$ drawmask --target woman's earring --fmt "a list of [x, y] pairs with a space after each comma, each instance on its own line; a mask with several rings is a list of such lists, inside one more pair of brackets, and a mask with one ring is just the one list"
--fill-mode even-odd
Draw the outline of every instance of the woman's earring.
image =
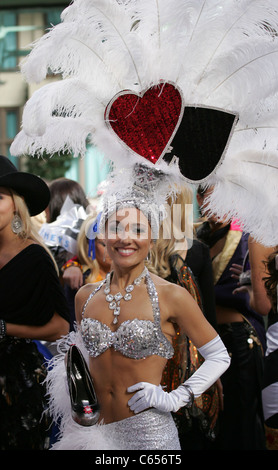
[[18, 214], [15, 214], [11, 223], [11, 226], [13, 233], [18, 234], [22, 232], [23, 230], [23, 224], [22, 220]]

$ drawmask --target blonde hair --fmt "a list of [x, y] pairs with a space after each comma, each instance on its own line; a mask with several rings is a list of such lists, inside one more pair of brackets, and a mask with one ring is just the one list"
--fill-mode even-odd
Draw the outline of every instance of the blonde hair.
[[88, 231], [89, 227], [94, 221], [96, 217], [96, 213], [88, 216], [81, 226], [77, 239], [77, 247], [78, 245], [77, 254], [80, 263], [86, 266], [90, 269], [91, 273], [86, 279], [86, 283], [94, 283], [98, 276], [100, 271], [98, 261], [95, 259], [91, 259], [88, 254], [89, 242], [87, 236]]
[[[191, 187], [185, 185], [180, 188], [180, 192], [174, 198], [170, 197], [167, 201], [168, 207], [168, 215], [161, 226], [159, 233], [159, 237], [154, 243], [150, 253], [150, 263], [148, 263], [148, 269], [152, 272], [165, 279], [169, 277], [171, 273], [170, 261], [170, 257], [175, 254], [178, 254], [187, 250], [187, 243], [185, 238], [183, 239], [182, 248], [179, 245], [177, 238], [175, 237], [177, 228], [174, 223], [174, 205], [180, 205], [181, 212], [180, 213], [180, 227], [181, 233], [188, 231], [188, 228], [192, 229], [192, 222], [190, 220], [186, 211], [186, 205], [192, 204], [193, 198]], [[164, 237], [166, 228], [167, 238]]]
[[9, 188], [14, 204], [16, 213], [20, 218], [22, 222], [22, 230], [16, 235], [23, 240], [28, 240], [26, 239], [32, 240], [36, 243], [40, 245], [44, 248], [51, 258], [54, 264], [56, 270], [59, 275], [59, 270], [57, 266], [56, 262], [51, 252], [44, 243], [37, 230], [32, 220], [30, 215], [26, 204], [24, 198], [17, 193], [13, 189]]

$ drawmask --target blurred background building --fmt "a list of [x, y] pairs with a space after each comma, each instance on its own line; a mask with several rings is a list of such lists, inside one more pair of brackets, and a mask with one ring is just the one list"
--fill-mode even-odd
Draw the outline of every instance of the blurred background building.
[[20, 129], [23, 107], [36, 88], [59, 78], [50, 74], [44, 82], [37, 86], [27, 84], [19, 70], [19, 63], [30, 51], [30, 44], [44, 34], [48, 28], [60, 22], [60, 13], [70, 4], [70, 0], [0, 0], [0, 154], [8, 156], [19, 169], [35, 173], [49, 181], [61, 176], [65, 176], [79, 182], [90, 196], [94, 197], [98, 185], [105, 177], [107, 173], [107, 168], [101, 155], [96, 148], [89, 147], [85, 158], [74, 158], [70, 155], [52, 157], [51, 161], [34, 158], [19, 158], [11, 156], [9, 150], [11, 142]]

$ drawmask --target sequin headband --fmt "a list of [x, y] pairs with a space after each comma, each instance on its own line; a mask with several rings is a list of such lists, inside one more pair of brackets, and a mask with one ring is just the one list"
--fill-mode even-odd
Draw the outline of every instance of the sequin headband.
[[163, 214], [159, 207], [152, 201], [138, 188], [134, 187], [129, 194], [118, 195], [114, 197], [110, 197], [105, 203], [102, 213], [100, 224], [100, 231], [103, 231], [105, 226], [106, 221], [114, 214], [120, 210], [126, 209], [134, 207], [142, 212], [148, 220], [152, 231], [152, 238], [157, 239], [159, 235], [159, 231], [160, 225], [163, 219]]
[[102, 213], [99, 227], [100, 231], [104, 231], [106, 221], [115, 213], [120, 210], [134, 207], [142, 212], [148, 220], [152, 231], [152, 238], [157, 239], [159, 235], [159, 229], [162, 221], [165, 215], [165, 208], [166, 196], [165, 183], [167, 183], [167, 177], [162, 171], [150, 168], [142, 164], [136, 164], [131, 171], [131, 183], [129, 186], [128, 179], [129, 175], [125, 171], [126, 180], [125, 188], [122, 188], [123, 182], [122, 177], [118, 176], [112, 180], [109, 186], [112, 189], [104, 195]]

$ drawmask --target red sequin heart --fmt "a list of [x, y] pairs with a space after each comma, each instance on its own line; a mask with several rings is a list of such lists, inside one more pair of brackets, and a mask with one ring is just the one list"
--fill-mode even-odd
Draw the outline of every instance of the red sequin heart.
[[108, 126], [115, 132], [122, 142], [136, 153], [155, 164], [158, 160], [167, 150], [175, 134], [182, 116], [182, 98], [178, 89], [170, 83], [162, 83], [150, 88], [145, 92], [139, 95], [129, 91], [125, 91], [121, 92], [114, 97], [106, 108], [105, 117]]

